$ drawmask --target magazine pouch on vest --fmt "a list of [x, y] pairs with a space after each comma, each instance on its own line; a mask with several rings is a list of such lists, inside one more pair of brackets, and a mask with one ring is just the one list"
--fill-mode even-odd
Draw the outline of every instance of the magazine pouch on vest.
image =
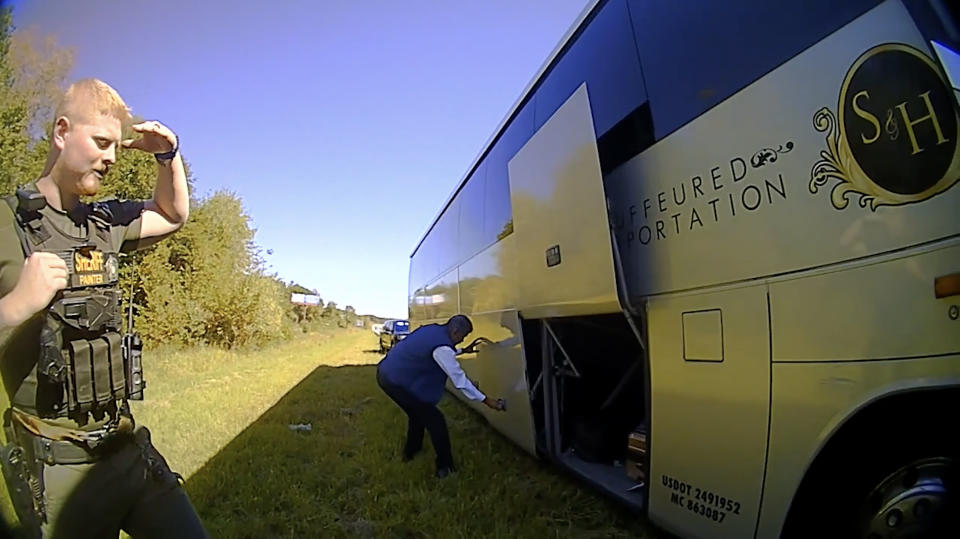
[[74, 238], [63, 233], [43, 219], [35, 199], [37, 194], [18, 189], [16, 200], [6, 199], [15, 212], [25, 256], [37, 251], [52, 252], [64, 260], [68, 271], [67, 287], [57, 293], [43, 315], [36, 375], [35, 395], [20, 394], [25, 387], [29, 393], [30, 384], [24, 384], [14, 397], [14, 404], [29, 409], [34, 408], [41, 417], [69, 416], [85, 424], [87, 413], [99, 418], [119, 400], [142, 398], [142, 376], [139, 338], [132, 334], [123, 335], [123, 321], [118, 280], [119, 258], [110, 241], [110, 217], [108, 205], [96, 203], [91, 205], [86, 220], [86, 238]]

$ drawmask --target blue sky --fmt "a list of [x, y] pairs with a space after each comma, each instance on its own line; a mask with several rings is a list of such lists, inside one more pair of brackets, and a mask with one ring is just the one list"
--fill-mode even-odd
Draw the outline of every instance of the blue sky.
[[202, 196], [224, 188], [241, 196], [256, 232], [256, 241], [265, 251], [269, 270], [318, 291], [324, 300], [355, 306], [358, 312], [405, 317], [409, 253], [491, 134], [589, 0], [372, 1], [368, 0], [246, 2], [169, 0], [164, 2], [93, 0], [13, 1], [15, 26], [34, 29], [75, 50], [76, 59], [71, 78], [98, 77], [115, 86], [136, 114], [164, 122], [177, 132]]

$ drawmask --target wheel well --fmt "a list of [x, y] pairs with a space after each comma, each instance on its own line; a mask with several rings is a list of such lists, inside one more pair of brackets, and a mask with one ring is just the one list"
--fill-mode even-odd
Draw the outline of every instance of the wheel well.
[[843, 446], [862, 443], [864, 439], [878, 434], [877, 429], [893, 429], [887, 432], [892, 440], [905, 427], [921, 435], [925, 433], [935, 435], [948, 434], [944, 430], [934, 428], [943, 425], [944, 417], [938, 413], [953, 410], [960, 401], [960, 387], [915, 390], [890, 395], [877, 399], [858, 411], [844, 422], [842, 426], [833, 434], [817, 457], [807, 475], [816, 467], [824, 463]]
[[[950, 427], [950, 416], [960, 405], [960, 387], [914, 390], [889, 395], [872, 402], [847, 419], [830, 438], [815, 458], [794, 495], [784, 527], [785, 532], [797, 528], [803, 528], [812, 505], [830, 505], [824, 492], [835, 492], [850, 487], [856, 488], [856, 482], [872, 471], [882, 472], [885, 466], [917, 456], [929, 449], [947, 448], [955, 456], [960, 448], [960, 437], [956, 429]], [[843, 488], [830, 488], [831, 481], [834, 486], [842, 484]]]

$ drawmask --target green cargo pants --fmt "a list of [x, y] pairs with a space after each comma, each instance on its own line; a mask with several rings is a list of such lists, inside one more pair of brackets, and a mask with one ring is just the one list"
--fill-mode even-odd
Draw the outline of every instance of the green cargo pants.
[[179, 480], [179, 476], [171, 471], [165, 460], [152, 444], [148, 430], [140, 426], [133, 435], [122, 440], [94, 462], [79, 464], [44, 464], [43, 469], [45, 520], [37, 534], [45, 538], [75, 537], [116, 539], [121, 529], [134, 538], [189, 538], [208, 537]]

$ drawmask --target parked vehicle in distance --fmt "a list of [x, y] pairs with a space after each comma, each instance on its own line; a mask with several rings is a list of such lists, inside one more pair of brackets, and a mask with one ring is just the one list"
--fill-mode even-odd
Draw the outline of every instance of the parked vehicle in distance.
[[379, 352], [384, 353], [393, 348], [398, 342], [402, 340], [410, 333], [409, 322], [406, 320], [387, 320], [384, 324], [379, 334]]

